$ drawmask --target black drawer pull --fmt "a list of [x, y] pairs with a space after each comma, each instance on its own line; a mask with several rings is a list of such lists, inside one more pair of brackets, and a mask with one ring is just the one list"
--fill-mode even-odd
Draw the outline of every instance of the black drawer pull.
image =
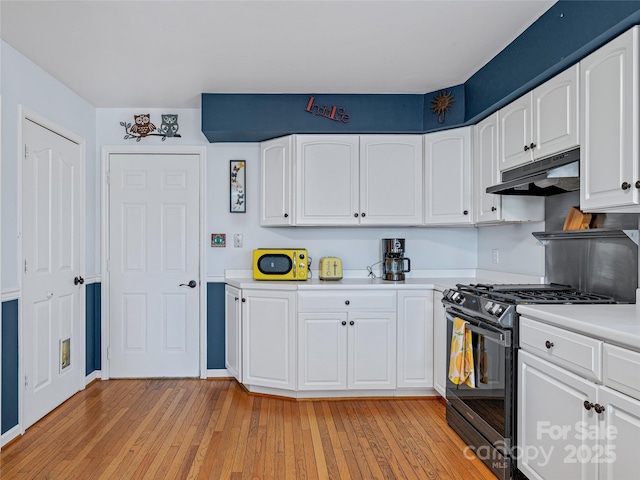
[[554, 345], [554, 343], [547, 340], [545, 343], [545, 347], [548, 349], [552, 348]]

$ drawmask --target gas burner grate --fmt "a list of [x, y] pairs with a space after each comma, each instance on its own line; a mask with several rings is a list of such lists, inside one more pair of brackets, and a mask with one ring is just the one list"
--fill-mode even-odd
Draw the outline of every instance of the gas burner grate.
[[579, 291], [567, 285], [553, 284], [515, 284], [501, 285], [479, 284], [464, 285], [458, 284], [458, 289], [463, 292], [472, 293], [494, 300], [499, 300], [513, 304], [528, 303], [543, 304], [547, 303], [552, 304], [559, 304], [563, 303], [576, 304], [580, 303], [591, 304], [608, 304], [617, 303], [614, 298], [607, 296], [598, 294]]

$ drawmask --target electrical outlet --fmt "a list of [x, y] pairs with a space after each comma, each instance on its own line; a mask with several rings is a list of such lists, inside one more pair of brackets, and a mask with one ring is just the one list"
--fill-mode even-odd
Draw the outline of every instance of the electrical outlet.
[[242, 248], [243, 246], [243, 234], [234, 234], [234, 247], [237, 248]]
[[499, 250], [497, 249], [493, 249], [492, 252], [492, 263], [497, 264], [499, 263]]

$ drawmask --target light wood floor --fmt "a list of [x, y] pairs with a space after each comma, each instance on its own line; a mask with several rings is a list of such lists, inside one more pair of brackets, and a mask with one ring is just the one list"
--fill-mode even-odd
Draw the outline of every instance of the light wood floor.
[[22, 479], [266, 479], [496, 479], [478, 459], [468, 460], [463, 457], [464, 444], [446, 425], [444, 404], [440, 400], [418, 399], [299, 401], [248, 394], [235, 380], [154, 379], [150, 380], [113, 380], [94, 383], [27, 430], [25, 435], [6, 446], [0, 453], [0, 476], [1, 480]]

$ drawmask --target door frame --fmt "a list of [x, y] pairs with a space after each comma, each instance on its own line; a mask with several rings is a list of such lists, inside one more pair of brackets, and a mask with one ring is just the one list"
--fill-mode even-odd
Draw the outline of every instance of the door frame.
[[[86, 190], [87, 186], [86, 169], [86, 140], [77, 134], [60, 126], [47, 118], [19, 104], [18, 109], [18, 122], [17, 205], [18, 214], [17, 223], [18, 236], [17, 257], [19, 299], [18, 308], [18, 335], [19, 357], [18, 376], [19, 381], [18, 398], [18, 418], [20, 433], [25, 434], [24, 421], [24, 389], [20, 387], [25, 374], [24, 369], [24, 358], [25, 348], [23, 326], [22, 294], [23, 290], [23, 239], [22, 235], [23, 225], [23, 176], [24, 144], [23, 125], [24, 121], [31, 121], [80, 146], [80, 176], [82, 183], [79, 193], [81, 215], [79, 220], [80, 236], [80, 252], [78, 262], [79, 276], [86, 277], [85, 267], [86, 255]], [[86, 349], [86, 289], [82, 288], [80, 292], [80, 320], [77, 342], [77, 347], [80, 364], [78, 378], [78, 391], [85, 389]]]
[[109, 166], [109, 159], [111, 154], [168, 154], [199, 155], [199, 200], [200, 204], [199, 221], [199, 272], [198, 276], [199, 310], [199, 370], [201, 379], [206, 379], [207, 375], [206, 308], [206, 290], [207, 286], [206, 277], [205, 237], [207, 194], [205, 186], [206, 176], [206, 147], [182, 146], [125, 146], [101, 146], [101, 188], [102, 192], [101, 225], [101, 270], [102, 274], [101, 291], [101, 379], [106, 380], [110, 379], [109, 360], [110, 308], [110, 278], [107, 266], [107, 261], [110, 255], [109, 232], [110, 201], [107, 182], [107, 174]]

